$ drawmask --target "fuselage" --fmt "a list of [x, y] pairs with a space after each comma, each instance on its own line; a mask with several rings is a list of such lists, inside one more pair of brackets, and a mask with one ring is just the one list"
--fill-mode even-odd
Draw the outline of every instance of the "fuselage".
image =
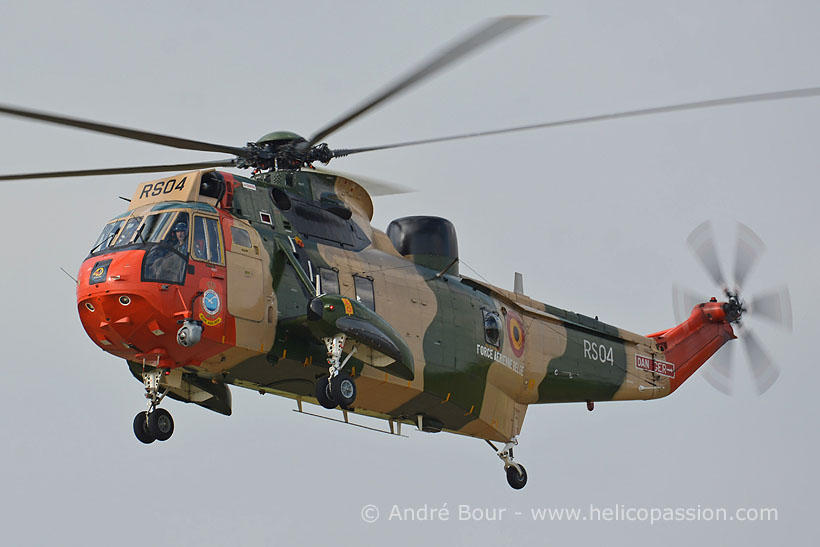
[[[397, 375], [383, 355], [361, 344], [347, 366], [359, 386], [354, 412], [414, 423], [423, 415], [426, 430], [446, 430], [493, 440], [508, 440], [520, 431], [528, 404], [657, 398], [669, 394], [674, 370], [655, 341], [602, 323], [595, 319], [563, 310], [458, 274], [457, 260], [433, 254], [411, 254], [384, 232], [371, 227], [372, 202], [364, 189], [346, 178], [305, 171], [289, 171], [250, 180], [226, 173], [196, 172], [140, 185], [128, 210], [110, 222], [80, 269], [77, 293], [80, 318], [89, 336], [102, 349], [127, 361], [134, 375], [147, 367], [163, 368], [173, 397], [230, 414], [228, 384], [315, 402], [314, 383], [328, 369], [325, 345], [308, 329], [307, 304], [318, 293], [339, 295], [373, 311], [390, 326], [412, 352], [411, 375]], [[201, 340], [187, 348], [177, 341], [177, 331], [185, 320], [201, 325]], [[345, 349], [348, 353], [357, 342], [348, 339]]]

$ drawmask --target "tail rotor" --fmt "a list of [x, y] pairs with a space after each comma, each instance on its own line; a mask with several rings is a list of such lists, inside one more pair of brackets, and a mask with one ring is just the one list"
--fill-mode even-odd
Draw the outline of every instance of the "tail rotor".
[[[788, 289], [783, 286], [744, 300], [740, 294], [749, 274], [765, 251], [765, 244], [748, 226], [738, 223], [733, 278], [733, 285], [729, 285], [724, 277], [711, 223], [706, 221], [694, 229], [687, 239], [687, 245], [710, 277], [720, 289], [726, 299], [725, 309], [744, 347], [758, 394], [763, 394], [774, 384], [780, 374], [780, 370], [763, 346], [758, 337], [746, 324], [746, 317], [760, 318], [788, 330], [792, 328], [791, 300]], [[712, 357], [710, 366], [701, 369], [703, 378], [715, 388], [726, 394], [731, 394], [733, 381], [733, 355], [732, 344], [727, 344]], [[678, 324], [686, 319], [695, 305], [707, 301], [696, 292], [679, 286], [673, 286], [673, 308]]]

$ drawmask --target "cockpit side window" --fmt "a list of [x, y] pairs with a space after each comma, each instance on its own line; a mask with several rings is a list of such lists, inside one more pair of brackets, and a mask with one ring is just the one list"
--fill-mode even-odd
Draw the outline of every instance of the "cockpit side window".
[[189, 214], [184, 212], [179, 212], [171, 223], [171, 227], [163, 242], [184, 256], [188, 257], [189, 231]]
[[219, 222], [215, 219], [210, 218], [206, 219], [206, 223], [208, 238], [208, 242], [209, 258], [211, 262], [222, 264], [222, 257], [220, 231]]
[[194, 259], [218, 264], [223, 263], [221, 237], [218, 219], [203, 217], [198, 215], [194, 217], [194, 226], [192, 254]]
[[204, 219], [201, 217], [195, 217], [194, 234], [193, 257], [198, 260], [207, 260], [206, 233], [204, 223]]

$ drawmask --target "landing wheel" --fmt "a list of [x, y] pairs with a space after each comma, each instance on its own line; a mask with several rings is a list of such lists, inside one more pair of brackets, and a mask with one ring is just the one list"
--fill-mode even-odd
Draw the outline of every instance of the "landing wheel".
[[134, 418], [133, 427], [135, 435], [139, 441], [145, 444], [152, 444], [156, 439], [151, 433], [148, 426], [148, 421], [147, 412], [143, 411], [138, 413]]
[[163, 409], [157, 408], [148, 415], [148, 428], [151, 435], [160, 441], [164, 441], [168, 439], [172, 436], [174, 429], [174, 423], [170, 413]]
[[331, 393], [329, 378], [324, 376], [318, 380], [315, 387], [316, 391], [315, 391], [317, 399], [321, 406], [327, 409], [332, 409], [339, 405]]
[[514, 466], [510, 466], [506, 468], [507, 481], [512, 488], [517, 490], [523, 488], [527, 482], [527, 474], [525, 469], [522, 465], [518, 464], [520, 471]]
[[330, 381], [330, 390], [333, 397], [343, 409], [350, 407], [356, 399], [357, 391], [355, 382], [351, 376], [345, 372], [341, 372]]

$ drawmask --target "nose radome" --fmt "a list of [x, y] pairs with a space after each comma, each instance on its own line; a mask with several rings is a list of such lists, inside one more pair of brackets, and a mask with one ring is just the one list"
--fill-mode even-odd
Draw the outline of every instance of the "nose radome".
[[187, 275], [178, 283], [142, 278], [143, 262], [150, 262], [151, 250], [129, 249], [89, 258], [81, 265], [77, 288], [77, 309], [81, 322], [89, 337], [104, 351], [133, 362], [150, 364], [167, 370], [184, 366], [199, 366], [206, 360], [219, 355], [234, 344], [234, 321], [224, 308], [224, 293], [216, 281], [224, 278], [199, 265], [185, 264]]
[[77, 295], [79, 316], [87, 333], [102, 349], [125, 358], [132, 358], [144, 348], [153, 348], [172, 326], [165, 325], [157, 305], [163, 291], [161, 285], [141, 283], [139, 274], [143, 251], [124, 251], [87, 259], [80, 268]]

